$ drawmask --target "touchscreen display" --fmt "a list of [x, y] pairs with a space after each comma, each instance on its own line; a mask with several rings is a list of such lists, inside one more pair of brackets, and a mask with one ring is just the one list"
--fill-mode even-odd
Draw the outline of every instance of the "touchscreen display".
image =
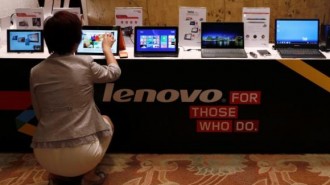
[[77, 54], [84, 54], [99, 55], [103, 55], [102, 45], [102, 41], [105, 33], [109, 33], [113, 35], [114, 35], [115, 40], [116, 40], [111, 49], [112, 53], [117, 55], [119, 52], [119, 45], [118, 41], [119, 37], [119, 29], [111, 29], [113, 28], [107, 29], [106, 28], [102, 29], [84, 28], [82, 31], [82, 39], [79, 45], [77, 50]]
[[177, 29], [165, 28], [141, 28], [134, 30], [136, 31], [135, 48], [137, 52], [176, 52], [177, 50]]
[[318, 37], [319, 31], [318, 29], [319, 25], [319, 21], [315, 19], [297, 19], [299, 20], [291, 19], [279, 19], [277, 20], [276, 21], [276, 44], [318, 44]]
[[44, 51], [43, 40], [43, 35], [42, 30], [7, 30], [7, 51], [10, 52], [42, 52]]

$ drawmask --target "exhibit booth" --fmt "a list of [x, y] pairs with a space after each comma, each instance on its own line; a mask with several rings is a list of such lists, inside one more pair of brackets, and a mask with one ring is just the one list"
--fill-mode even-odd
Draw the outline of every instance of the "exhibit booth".
[[[213, 58], [203, 59], [199, 50], [186, 50], [180, 48], [179, 57], [134, 57], [132, 40], [125, 36], [128, 58], [117, 58], [122, 71], [122, 75], [119, 80], [113, 83], [95, 85], [95, 100], [102, 114], [110, 116], [115, 125], [115, 132], [112, 144], [109, 149], [113, 152], [158, 153], [245, 153], [253, 152], [270, 153], [299, 153], [330, 152], [329, 146], [330, 118], [329, 114], [330, 96], [330, 65], [329, 60], [330, 54], [323, 52], [327, 59], [282, 59], [270, 44], [266, 49], [271, 52], [271, 56], [260, 56], [254, 58], [249, 55], [246, 59]], [[31, 104], [29, 89], [29, 70], [48, 56], [47, 48], [41, 53], [7, 53], [4, 45], [0, 49], [0, 74], [1, 84], [0, 95], [1, 132], [0, 137], [1, 152], [22, 152], [31, 151], [30, 144], [37, 123]], [[104, 56], [93, 56], [96, 62], [105, 64]], [[248, 53], [261, 48], [245, 48]]]
[[[216, 36], [202, 36], [201, 23], [206, 21], [206, 8], [181, 7], [179, 26], [162, 26], [167, 29], [171, 28], [164, 42], [166, 46], [177, 47], [176, 56], [138, 56], [136, 51], [142, 51], [151, 45], [157, 50], [162, 46], [163, 36], [144, 43], [144, 35], [127, 28], [120, 30], [116, 28], [115, 36], [118, 42], [115, 54], [122, 71], [120, 79], [112, 83], [96, 84], [94, 94], [96, 103], [101, 113], [110, 116], [115, 126], [115, 133], [109, 151], [121, 153], [326, 153], [330, 152], [330, 118], [329, 114], [330, 98], [330, 52], [321, 51], [325, 58], [282, 58], [275, 45], [280, 43], [269, 43], [270, 8], [243, 8], [242, 23], [237, 24], [246, 34], [229, 39]], [[16, 22], [15, 26], [25, 26], [25, 23], [39, 28], [25, 38], [14, 32], [27, 29], [13, 29], [9, 19], [2, 19], [2, 27], [5, 23], [7, 28], [0, 31], [0, 122], [2, 123], [0, 131], [0, 152], [31, 152], [30, 143], [36, 128], [37, 122], [30, 98], [29, 80], [31, 68], [49, 56], [47, 48], [42, 39], [42, 16], [38, 19], [24, 18]], [[201, 52], [204, 42], [242, 46], [247, 54], [245, 58], [203, 57]], [[7, 41], [18, 42], [39, 51], [17, 50], [12, 49]], [[131, 13], [141, 13], [133, 16], [121, 15], [116, 18], [140, 18], [135, 24], [142, 24], [141, 9], [135, 7]], [[96, 62], [106, 65], [106, 61], [102, 54], [89, 53], [83, 50], [82, 54], [90, 54]], [[142, 33], [151, 32], [147, 26], [138, 25]], [[118, 8], [117, 13], [124, 14], [130, 11], [124, 8]], [[172, 34], [173, 29], [180, 36]], [[85, 32], [88, 36], [91, 27]], [[302, 37], [305, 41], [311, 38]], [[88, 23], [86, 15], [84, 21]], [[285, 42], [280, 44], [289, 45]]]

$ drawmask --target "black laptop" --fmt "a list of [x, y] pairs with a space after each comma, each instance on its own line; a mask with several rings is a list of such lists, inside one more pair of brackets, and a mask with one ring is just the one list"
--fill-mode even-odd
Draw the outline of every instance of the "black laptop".
[[204, 58], [247, 58], [246, 52], [244, 48], [244, 22], [201, 22], [201, 57]]
[[179, 52], [178, 43], [178, 27], [160, 27], [140, 26], [136, 26], [134, 32], [134, 56], [137, 57], [178, 57]]
[[282, 58], [326, 58], [319, 50], [319, 19], [275, 19], [275, 47]]

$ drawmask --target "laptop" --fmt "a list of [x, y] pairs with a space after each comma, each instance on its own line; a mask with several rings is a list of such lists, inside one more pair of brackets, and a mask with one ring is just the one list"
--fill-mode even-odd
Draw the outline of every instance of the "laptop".
[[103, 55], [102, 44], [103, 37], [105, 33], [109, 33], [113, 34], [116, 41], [115, 41], [113, 45], [109, 50], [111, 50], [114, 55], [118, 55], [119, 53], [119, 35], [120, 27], [116, 26], [83, 26], [82, 29], [82, 39], [77, 49], [76, 54], [85, 55]]
[[247, 58], [246, 52], [244, 48], [244, 22], [201, 22], [201, 57], [204, 58]]
[[134, 32], [134, 56], [137, 57], [178, 57], [179, 52], [178, 43], [178, 27], [160, 27], [140, 26], [136, 26]]
[[39, 52], [44, 52], [43, 30], [32, 30], [12, 29], [8, 29], [7, 32], [7, 52], [32, 52], [30, 53]]
[[275, 19], [275, 47], [282, 58], [326, 58], [319, 50], [319, 19]]

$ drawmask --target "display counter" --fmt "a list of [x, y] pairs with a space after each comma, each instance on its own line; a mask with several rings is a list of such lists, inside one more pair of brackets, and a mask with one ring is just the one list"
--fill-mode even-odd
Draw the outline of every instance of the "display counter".
[[[329, 114], [330, 102], [330, 64], [328, 59], [318, 60], [280, 59], [275, 50], [268, 49], [273, 53], [271, 57], [264, 57], [241, 59], [202, 59], [198, 50], [184, 51], [188, 48], [181, 49], [179, 58], [133, 58], [132, 47], [126, 47], [130, 57], [126, 59], [117, 59], [122, 70], [122, 77], [114, 83], [95, 85], [95, 100], [102, 113], [110, 116], [115, 125], [115, 135], [108, 151], [115, 152], [154, 153], [273, 153], [311, 153], [330, 152], [330, 118]], [[31, 150], [29, 146], [36, 122], [29, 95], [29, 75], [30, 69], [48, 55], [46, 52], [40, 55], [32, 54], [14, 54], [2, 53], [0, 59], [1, 80], [0, 99], [1, 130], [0, 137], [1, 152], [19, 152]], [[105, 59], [100, 56], [94, 59], [101, 64], [105, 64]], [[256, 48], [246, 48], [247, 52], [256, 50]]]

